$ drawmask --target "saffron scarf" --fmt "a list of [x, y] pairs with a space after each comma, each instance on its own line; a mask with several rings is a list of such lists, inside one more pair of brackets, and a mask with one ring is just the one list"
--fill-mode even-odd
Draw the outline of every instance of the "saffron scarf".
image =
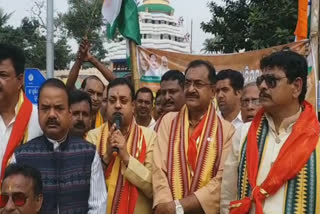
[[295, 177], [305, 165], [314, 151], [317, 145], [319, 137], [319, 130], [320, 132], [319, 124], [312, 106], [311, 104], [305, 101], [303, 104], [304, 110], [294, 125], [291, 133], [282, 147], [278, 156], [271, 168], [267, 177], [260, 186], [256, 185], [257, 176], [259, 167], [259, 156], [257, 140], [257, 132], [264, 114], [264, 110], [262, 109], [258, 112], [249, 129], [247, 139], [247, 146], [246, 150], [247, 166], [248, 179], [252, 190], [251, 197], [246, 197], [240, 200], [230, 202], [230, 214], [245, 214], [249, 212], [253, 201], [256, 205], [256, 214], [263, 214], [263, 201], [269, 196], [274, 194], [289, 180]]
[[2, 160], [1, 171], [1, 181], [2, 181], [4, 174], [6, 168], [8, 164], [8, 162], [17, 146], [23, 141], [24, 135], [26, 130], [31, 116], [32, 110], [32, 104], [21, 90], [19, 97], [18, 106], [18, 113], [11, 132], [7, 147]]
[[172, 122], [169, 140], [168, 162], [167, 166], [168, 170], [168, 179], [174, 200], [184, 198], [204, 186], [216, 175], [219, 168], [223, 145], [223, 137], [221, 121], [217, 115], [213, 105], [211, 102], [207, 112], [198, 125], [190, 137], [189, 136], [189, 115], [187, 107], [185, 105], [177, 116]]
[[95, 124], [95, 128], [97, 128], [101, 126], [104, 122], [103, 117], [100, 111], [98, 111], [96, 115]]
[[[112, 159], [105, 172], [106, 181], [108, 190], [107, 214], [113, 214], [117, 213], [122, 214], [133, 214], [137, 201], [139, 194], [137, 187], [132, 184], [127, 180], [124, 177], [121, 172], [121, 159], [117, 156]], [[146, 156], [146, 144], [142, 129], [135, 123], [134, 118], [130, 127], [129, 135], [127, 141], [127, 149], [129, 154], [133, 157], [137, 159], [140, 163], [144, 163]], [[98, 144], [96, 148], [99, 148], [99, 154], [102, 155], [107, 151], [107, 142], [108, 134], [109, 130], [108, 123], [105, 123], [99, 146]]]

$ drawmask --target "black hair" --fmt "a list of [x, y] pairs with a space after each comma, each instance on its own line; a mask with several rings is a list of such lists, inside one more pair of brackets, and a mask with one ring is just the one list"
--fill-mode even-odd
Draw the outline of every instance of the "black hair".
[[85, 89], [86, 85], [88, 80], [93, 79], [99, 81], [103, 86], [103, 91], [105, 89], [105, 85], [104, 84], [98, 77], [94, 75], [91, 75], [87, 77], [82, 81], [81, 86], [80, 88], [83, 89]]
[[4, 180], [8, 177], [14, 175], [23, 175], [24, 177], [31, 178], [33, 182], [33, 187], [34, 195], [37, 196], [43, 193], [43, 185], [41, 177], [41, 174], [39, 170], [35, 168], [28, 165], [15, 163], [7, 166], [7, 168], [6, 168], [3, 180]]
[[135, 95], [136, 99], [137, 98], [139, 93], [150, 93], [151, 97], [151, 101], [152, 103], [154, 99], [153, 92], [151, 91], [152, 90], [146, 87], [141, 87], [143, 88], [138, 89]]
[[156, 93], [155, 99], [157, 99], [160, 95], [161, 97], [161, 90], [159, 89]]
[[305, 97], [307, 89], [307, 84], [308, 66], [305, 57], [295, 52], [288, 50], [285, 51], [283, 51], [275, 52], [263, 58], [260, 62], [260, 66], [261, 70], [268, 69], [278, 68], [283, 70], [290, 84], [299, 77], [301, 78], [303, 83], [301, 93], [298, 98], [300, 104], [301, 103], [305, 100]]
[[186, 76], [190, 68], [194, 68], [202, 66], [205, 66], [208, 70], [208, 78], [212, 85], [216, 83], [216, 71], [214, 67], [210, 62], [202, 60], [195, 60], [191, 62], [190, 62], [186, 70], [185, 69], [185, 74]]
[[184, 86], [185, 78], [184, 74], [181, 71], [177, 70], [170, 70], [166, 72], [165, 72], [163, 76], [162, 75], [161, 80], [160, 84], [161, 83], [164, 81], [169, 81], [169, 80], [173, 81], [177, 80], [178, 82], [178, 83], [183, 90]]
[[[49, 78], [51, 79], [47, 79], [41, 86], [39, 90], [38, 97], [38, 99], [39, 101], [42, 90], [46, 87], [52, 87], [62, 89], [66, 93], [68, 100], [68, 105], [70, 108], [70, 98], [69, 93], [64, 83], [59, 79], [53, 78]], [[39, 103], [38, 104], [39, 106]]]
[[237, 91], [242, 90], [244, 86], [244, 78], [242, 74], [238, 71], [230, 69], [227, 69], [219, 71], [216, 77], [216, 81], [228, 79], [230, 80], [230, 84], [234, 91], [234, 93]]
[[132, 99], [132, 101], [135, 100], [135, 94], [134, 89], [131, 83], [125, 78], [117, 78], [113, 80], [108, 84], [107, 89], [107, 96], [108, 98], [110, 89], [116, 86], [120, 85], [124, 85], [128, 86], [128, 87], [130, 90], [130, 95]]
[[90, 109], [90, 113], [92, 110], [92, 102], [90, 96], [87, 92], [80, 90], [73, 90], [69, 93], [70, 99], [70, 105], [71, 105], [82, 102], [83, 101], [84, 101], [88, 102]]
[[19, 74], [24, 74], [25, 66], [25, 58], [23, 50], [20, 48], [19, 47], [7, 44], [0, 43], [0, 62], [4, 61], [4, 60], [9, 59], [13, 62], [12, 63], [15, 70], [16, 76], [21, 75]]

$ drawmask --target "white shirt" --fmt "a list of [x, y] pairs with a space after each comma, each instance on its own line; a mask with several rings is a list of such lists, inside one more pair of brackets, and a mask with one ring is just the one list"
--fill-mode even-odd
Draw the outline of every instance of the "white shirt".
[[150, 122], [148, 126], [149, 129], [150, 127], [153, 131], [156, 124], [156, 122], [153, 117], [152, 117]]
[[[251, 122], [247, 122], [235, 132], [232, 143], [232, 148], [225, 162], [221, 190], [221, 214], [229, 213], [228, 207], [230, 202], [237, 199], [237, 185], [240, 150], [241, 149], [248, 132]], [[285, 119], [280, 126], [279, 130], [279, 134], [277, 134], [272, 118], [267, 115], [266, 117], [268, 121], [269, 129], [267, 136], [264, 150], [264, 154], [261, 160], [257, 177], [257, 185], [260, 185], [266, 178], [283, 145], [291, 133], [294, 124], [301, 112], [301, 109], [297, 114]], [[285, 201], [285, 184], [276, 193], [265, 200], [263, 207], [263, 213], [272, 214], [282, 214], [284, 209]], [[249, 214], [255, 214], [255, 204], [253, 203]]]
[[[9, 139], [11, 135], [12, 129], [14, 125], [18, 111], [18, 103], [15, 108], [15, 115], [13, 119], [9, 122], [7, 126], [5, 124], [1, 115], [0, 116], [0, 163], [1, 163], [7, 147]], [[38, 111], [37, 106], [33, 105], [32, 106], [32, 112], [29, 120], [28, 127], [28, 141], [32, 139], [42, 135], [42, 131], [39, 125], [38, 118]], [[1, 166], [0, 168], [0, 174], [1, 172]]]
[[[91, 170], [90, 186], [90, 190], [88, 204], [89, 209], [88, 214], [105, 214], [107, 210], [106, 211], [107, 203], [107, 194], [106, 185], [104, 177], [103, 170], [101, 163], [100, 158], [96, 150], [94, 159], [92, 163]], [[55, 151], [59, 149], [60, 143], [57, 141], [47, 138], [49, 142], [53, 143], [54, 149]], [[14, 154], [13, 155], [11, 161], [11, 163], [15, 163], [16, 161]], [[60, 142], [64, 141], [65, 139], [64, 137]], [[57, 212], [59, 214], [59, 208]]]
[[[232, 121], [231, 120], [231, 124], [235, 127], [236, 131], [240, 126], [244, 124], [242, 119], [241, 112], [240, 110], [236, 118]], [[222, 118], [224, 119], [223, 115], [222, 115], [221, 111], [217, 111], [218, 115]]]

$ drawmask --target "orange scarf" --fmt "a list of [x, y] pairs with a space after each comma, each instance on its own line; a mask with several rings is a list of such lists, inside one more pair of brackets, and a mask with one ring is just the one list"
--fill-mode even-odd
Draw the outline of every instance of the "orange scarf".
[[96, 115], [95, 124], [95, 128], [97, 128], [101, 126], [104, 122], [103, 117], [100, 111], [98, 111]]
[[294, 125], [291, 133], [284, 144], [266, 179], [264, 181], [260, 186], [256, 186], [256, 182], [259, 166], [259, 159], [257, 139], [257, 135], [258, 128], [264, 114], [264, 110], [262, 109], [258, 112], [249, 129], [247, 140], [247, 151], [246, 155], [247, 161], [247, 170], [249, 183], [253, 190], [251, 194], [251, 198], [247, 197], [230, 203], [230, 214], [245, 214], [249, 212], [253, 200], [256, 204], [256, 214], [263, 214], [263, 201], [269, 196], [274, 194], [289, 180], [295, 177], [308, 161], [312, 153], [315, 149], [319, 139], [319, 133], [320, 129], [319, 124], [312, 106], [311, 104], [305, 101], [303, 104], [304, 110]]
[[[139, 194], [136, 186], [132, 184], [127, 180], [123, 176], [121, 172], [121, 161], [119, 157], [117, 157], [112, 159], [105, 172], [106, 181], [108, 189], [107, 214], [113, 214], [117, 213], [122, 214], [133, 214], [134, 212], [137, 201]], [[146, 156], [146, 144], [144, 136], [141, 128], [137, 125], [134, 119], [130, 127], [130, 131], [129, 136], [127, 140], [127, 148], [130, 155], [135, 158], [141, 163], [144, 163]], [[106, 140], [108, 137], [108, 122], [103, 129], [106, 130], [101, 138], [102, 142], [107, 142]], [[102, 150], [106, 150], [106, 148]]]
[[206, 185], [216, 174], [218, 170], [220, 162], [222, 151], [223, 140], [221, 122], [216, 113], [214, 107], [211, 103], [207, 112], [196, 128], [191, 136], [189, 138], [189, 127], [188, 110], [185, 105], [177, 116], [172, 122], [169, 140], [168, 163], [167, 161], [168, 173], [168, 179], [170, 188], [174, 199], [180, 199], [187, 196]]
[[32, 111], [32, 104], [25, 95], [24, 92], [19, 98], [20, 100], [20, 97], [23, 97], [23, 102], [16, 117], [10, 136], [6, 150], [2, 160], [1, 171], [1, 181], [2, 181], [6, 167], [7, 167], [8, 162], [17, 146], [22, 142], [25, 132], [27, 128]]

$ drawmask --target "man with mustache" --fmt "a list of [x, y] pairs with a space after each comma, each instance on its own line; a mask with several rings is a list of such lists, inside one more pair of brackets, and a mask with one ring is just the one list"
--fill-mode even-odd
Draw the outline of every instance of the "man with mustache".
[[185, 77], [183, 73], [178, 70], [169, 70], [162, 76], [160, 84], [160, 89], [162, 102], [162, 107], [163, 113], [161, 117], [159, 117], [155, 125], [154, 130], [157, 131], [164, 115], [169, 112], [176, 112], [180, 111], [182, 107], [185, 103], [184, 86]]
[[241, 97], [241, 116], [244, 123], [252, 121], [254, 117], [258, 111], [261, 107], [259, 100], [259, 90], [255, 82], [251, 82], [244, 86]]
[[30, 102], [23, 91], [23, 86], [25, 63], [25, 57], [22, 49], [14, 46], [0, 43], [0, 143], [0, 161], [1, 165], [0, 170], [0, 181], [3, 177], [5, 168], [7, 165], [16, 147], [25, 142], [41, 135], [42, 133], [38, 123], [37, 107]]
[[87, 138], [89, 142], [95, 144], [104, 164], [106, 183], [108, 191], [107, 214], [121, 213], [136, 214], [152, 214], [152, 171], [153, 145], [156, 140], [156, 136], [155, 132], [148, 128], [138, 125], [135, 121], [133, 113], [134, 111], [134, 89], [128, 80], [124, 78], [117, 78], [109, 83], [107, 90], [108, 105], [107, 110], [107, 115], [108, 121], [99, 128], [89, 131]]
[[138, 125], [144, 126], [153, 129], [156, 123], [152, 116], [153, 102], [153, 95], [152, 91], [148, 88], [146, 87], [142, 87], [136, 92], [135, 107], [134, 109], [135, 113], [135, 118]]
[[185, 76], [184, 90], [186, 101], [186, 105], [178, 112], [173, 112], [166, 114], [163, 118], [158, 130], [158, 139], [154, 149], [153, 179], [154, 205], [156, 214], [193, 213], [219, 213], [220, 201], [220, 187], [224, 161], [231, 145], [231, 138], [234, 132], [234, 127], [228, 122], [219, 117], [216, 112], [213, 101], [215, 94], [216, 73], [214, 67], [208, 62], [200, 60], [195, 60], [190, 63], [186, 69]]
[[70, 132], [73, 136], [85, 137], [85, 136], [90, 129], [91, 123], [91, 112], [92, 108], [91, 103], [91, 99], [89, 95], [85, 92], [80, 90], [74, 90], [70, 92], [70, 107], [72, 115], [72, 124]]
[[244, 83], [244, 79], [242, 74], [235, 70], [229, 69], [225, 69], [227, 70], [222, 70], [218, 72], [217, 76], [216, 93], [216, 97], [219, 108], [219, 114], [226, 120], [232, 123], [236, 129], [243, 124], [241, 116], [240, 107], [240, 100]]
[[[88, 39], [84, 38], [81, 43], [79, 47], [77, 58], [69, 74], [68, 79], [66, 85], [69, 91], [75, 89], [75, 83], [78, 77], [83, 62], [89, 62], [98, 69], [105, 78], [109, 81], [113, 80], [116, 76], [111, 71], [90, 53], [90, 45]], [[102, 104], [103, 94], [105, 87], [102, 81], [98, 77], [94, 75], [90, 75], [84, 79], [81, 85], [81, 90], [85, 91], [90, 95], [92, 102], [91, 126], [92, 129], [100, 126], [104, 123], [104, 119], [100, 111], [100, 109]]]
[[241, 214], [248, 213], [252, 214], [273, 213], [307, 213], [318, 214], [320, 202], [319, 181], [320, 150], [319, 137], [320, 128], [315, 111], [310, 103], [305, 100], [307, 85], [308, 66], [306, 60], [303, 56], [291, 51], [279, 51], [265, 57], [260, 61], [262, 75], [256, 79], [256, 83], [260, 91], [260, 103], [262, 107], [258, 112], [252, 122], [244, 124], [235, 134], [230, 154], [226, 160], [223, 177], [221, 197], [221, 213]]
[[40, 126], [45, 134], [32, 140], [16, 149], [11, 161], [21, 164], [28, 164], [38, 169], [41, 173], [43, 180], [43, 194], [44, 198], [42, 208], [42, 212], [48, 214], [66, 213], [89, 214], [93, 213], [98, 214], [106, 212], [106, 206], [107, 196], [103, 172], [100, 159], [95, 146], [79, 137], [75, 137], [69, 134], [69, 130], [71, 123], [70, 98], [66, 87], [62, 81], [57, 79], [48, 79], [41, 87], [39, 91], [39, 101], [38, 105], [39, 111], [39, 120]]

